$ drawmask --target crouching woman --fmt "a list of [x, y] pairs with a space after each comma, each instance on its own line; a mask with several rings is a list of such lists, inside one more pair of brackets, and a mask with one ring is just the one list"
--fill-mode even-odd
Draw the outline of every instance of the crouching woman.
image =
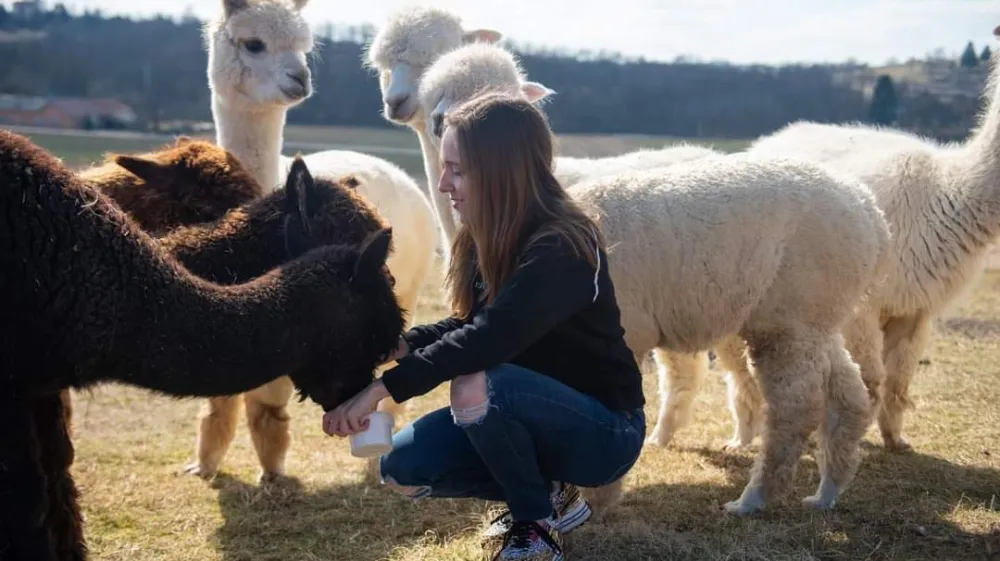
[[575, 486], [598, 487], [620, 480], [638, 459], [646, 431], [640, 371], [625, 339], [599, 226], [572, 201], [552, 173], [553, 137], [543, 114], [526, 100], [501, 94], [489, 94], [471, 100], [448, 115], [442, 140], [440, 192], [449, 195], [460, 218], [447, 279], [454, 315], [437, 323], [409, 329], [392, 358], [399, 363], [349, 401], [324, 415], [324, 431], [342, 437], [364, 429], [364, 418], [387, 396], [401, 403], [450, 380], [450, 405], [421, 417], [394, 435], [392, 451], [380, 459], [382, 482], [411, 497], [471, 497], [506, 502], [508, 509], [486, 531], [487, 547], [498, 547], [495, 559], [563, 560], [560, 535], [578, 527], [590, 516], [590, 508]]

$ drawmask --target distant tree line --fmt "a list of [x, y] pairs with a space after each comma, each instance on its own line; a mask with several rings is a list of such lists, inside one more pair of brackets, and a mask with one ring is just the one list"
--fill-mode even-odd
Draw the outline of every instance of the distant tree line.
[[[561, 133], [642, 133], [694, 137], [745, 138], [764, 134], [797, 119], [833, 122], [894, 119], [897, 102], [886, 102], [886, 85], [879, 86], [875, 100], [868, 100], [859, 89], [835, 80], [837, 66], [829, 65], [739, 65], [682, 61], [659, 63], [602, 52], [557, 52], [508, 43], [521, 59], [529, 77], [559, 92], [544, 106], [555, 130]], [[0, 30], [44, 30], [44, 39], [0, 42], [0, 93], [115, 97], [133, 106], [146, 122], [211, 119], [206, 72], [207, 57], [198, 20], [188, 15], [176, 21], [165, 17], [143, 20], [103, 16], [98, 10], [72, 15], [61, 4], [32, 18], [16, 18], [0, 5]], [[288, 114], [289, 123], [390, 127], [382, 117], [377, 77], [362, 65], [363, 46], [374, 30], [371, 26], [337, 26], [326, 24], [314, 28], [321, 40], [311, 61], [316, 91], [312, 98]]]

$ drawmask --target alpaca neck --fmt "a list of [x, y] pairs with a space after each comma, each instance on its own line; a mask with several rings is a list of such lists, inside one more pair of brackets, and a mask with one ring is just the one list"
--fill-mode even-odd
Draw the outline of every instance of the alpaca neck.
[[278, 211], [249, 214], [243, 207], [231, 211], [217, 222], [175, 229], [160, 239], [161, 246], [191, 272], [204, 279], [221, 284], [234, 284], [248, 281], [279, 265], [288, 259], [283, 237], [282, 214]]
[[977, 227], [992, 239], [1000, 234], [1000, 56], [995, 56], [991, 59], [989, 76], [984, 94], [989, 100], [987, 106], [964, 148], [961, 157], [955, 159], [955, 172], [964, 178], [962, 184], [969, 211], [975, 215]]
[[419, 140], [424, 164], [427, 183], [428, 193], [434, 204], [434, 208], [446, 238], [446, 246], [450, 246], [450, 242], [454, 239], [457, 228], [451, 208], [451, 203], [447, 195], [439, 191], [437, 187], [441, 176], [442, 170], [439, 159], [439, 152], [426, 129], [420, 126], [414, 127]]
[[217, 132], [216, 143], [234, 154], [244, 165], [255, 180], [259, 182], [265, 194], [280, 186], [280, 159], [283, 141], [283, 130], [286, 121], [287, 109], [282, 107], [273, 107], [250, 110], [233, 106], [217, 95], [212, 95], [212, 110]]
[[134, 341], [131, 353], [121, 350], [127, 345], [117, 344], [108, 358], [120, 368], [102, 368], [97, 375], [172, 395], [204, 397], [239, 394], [263, 385], [298, 368], [304, 360], [306, 346], [293, 343], [308, 335], [309, 322], [298, 316], [301, 306], [295, 306], [297, 292], [284, 285], [273, 274], [264, 282], [242, 285], [239, 290], [228, 291], [213, 285], [180, 283], [180, 275], [167, 273], [155, 286], [159, 289], [145, 291], [146, 298], [136, 298], [131, 304], [130, 325], [139, 326], [123, 336]]

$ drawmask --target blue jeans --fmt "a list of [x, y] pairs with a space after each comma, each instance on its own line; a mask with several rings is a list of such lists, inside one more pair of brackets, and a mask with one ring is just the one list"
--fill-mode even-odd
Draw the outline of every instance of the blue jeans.
[[382, 481], [404, 487], [403, 492], [410, 497], [471, 497], [507, 503], [514, 520], [539, 520], [554, 514], [550, 498], [551, 482], [558, 481], [585, 487], [598, 487], [618, 480], [634, 465], [641, 451], [646, 431], [644, 412], [641, 407], [632, 411], [612, 411], [596, 399], [547, 376], [509, 363], [487, 370], [488, 404], [484, 416], [470, 423], [456, 423], [448, 406], [425, 415], [402, 429], [393, 438], [393, 449], [379, 460]]

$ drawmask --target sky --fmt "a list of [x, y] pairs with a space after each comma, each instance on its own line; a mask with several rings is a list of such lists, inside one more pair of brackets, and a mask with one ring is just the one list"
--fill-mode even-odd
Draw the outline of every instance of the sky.
[[[390, 11], [415, 2], [431, 4], [459, 13], [468, 27], [489, 27], [500, 31], [516, 42], [553, 48], [607, 50], [654, 60], [671, 60], [682, 55], [705, 61], [725, 60], [738, 64], [756, 63], [843, 62], [852, 59], [860, 63], [883, 64], [892, 59], [921, 58], [938, 49], [956, 57], [971, 39], [978, 53], [984, 45], [1000, 48], [991, 31], [1000, 23], [1000, 0], [589, 0], [348, 0], [311, 0], [302, 13], [313, 24], [371, 24], [378, 26]], [[76, 13], [85, 8], [100, 8], [106, 13], [146, 17], [158, 13], [180, 16], [187, 8], [201, 20], [212, 16], [220, 9], [221, 0], [64, 0], [64, 4]]]

